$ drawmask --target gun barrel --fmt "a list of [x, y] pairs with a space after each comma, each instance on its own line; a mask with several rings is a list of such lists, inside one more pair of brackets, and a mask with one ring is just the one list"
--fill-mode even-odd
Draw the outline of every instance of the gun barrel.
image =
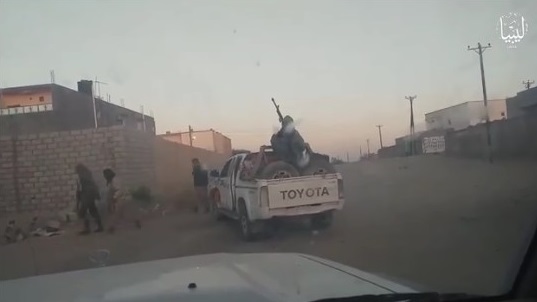
[[271, 98], [271, 99], [273, 103], [276, 108], [276, 111], [278, 115], [280, 123], [281, 122], [283, 122], [283, 114], [282, 116], [281, 112], [279, 108], [279, 105], [277, 105], [274, 99], [275, 98]]

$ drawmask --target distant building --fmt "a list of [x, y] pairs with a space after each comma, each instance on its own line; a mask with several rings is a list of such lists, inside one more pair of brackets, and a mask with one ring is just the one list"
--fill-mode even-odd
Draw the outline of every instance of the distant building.
[[537, 87], [532, 88], [518, 92], [516, 96], [506, 99], [508, 117], [513, 118], [521, 116], [527, 114], [531, 112], [537, 112]]
[[167, 132], [164, 134], [158, 135], [167, 140], [174, 142], [204, 149], [214, 152], [227, 155], [232, 155], [232, 147], [230, 138], [227, 137], [221, 133], [211, 129], [209, 130], [186, 132], [179, 132], [175, 133]]
[[[425, 114], [426, 130], [447, 129], [459, 130], [482, 123], [486, 121], [485, 110], [483, 101], [471, 101], [452, 106]], [[507, 118], [506, 100], [499, 99], [497, 100], [489, 100], [487, 105], [490, 121], [498, 120]]]
[[[94, 109], [91, 94], [92, 81], [78, 81], [78, 91], [54, 84], [35, 85], [0, 89], [0, 135], [9, 135], [15, 131], [19, 134], [24, 134], [94, 128], [95, 124]], [[95, 98], [95, 105], [98, 127], [107, 127], [117, 125], [122, 125], [128, 128], [133, 128], [155, 134], [155, 122], [153, 118], [135, 111]]]

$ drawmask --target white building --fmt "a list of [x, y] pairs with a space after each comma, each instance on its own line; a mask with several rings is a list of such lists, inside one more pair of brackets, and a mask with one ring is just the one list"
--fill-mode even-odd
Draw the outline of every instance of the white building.
[[[425, 114], [426, 130], [441, 129], [447, 129], [460, 130], [486, 121], [484, 105], [483, 101], [471, 101], [452, 106]], [[490, 121], [498, 120], [507, 118], [506, 101], [505, 99], [501, 99], [497, 100], [489, 100], [487, 104]]]

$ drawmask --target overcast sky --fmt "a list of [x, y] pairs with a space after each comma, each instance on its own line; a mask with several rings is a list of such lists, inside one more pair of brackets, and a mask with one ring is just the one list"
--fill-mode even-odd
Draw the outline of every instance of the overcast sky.
[[[0, 87], [10, 87], [50, 82], [49, 70], [55, 69], [56, 83], [75, 89], [77, 80], [96, 78], [109, 84], [101, 87], [102, 95], [109, 93], [116, 104], [123, 98], [127, 107], [136, 110], [142, 105], [155, 114], [158, 132], [187, 130], [189, 123], [196, 130], [213, 128], [231, 137], [234, 148], [256, 149], [261, 144], [267, 144], [278, 121], [269, 98], [275, 97], [285, 115], [289, 114], [299, 121], [299, 130], [314, 149], [335, 155], [357, 157], [360, 144], [365, 150], [366, 139], [370, 139], [372, 152], [380, 146], [376, 124], [383, 124], [384, 145], [392, 145], [394, 138], [408, 133], [409, 105], [404, 95], [418, 95], [415, 104], [416, 124], [423, 125], [424, 113], [461, 102], [482, 99], [478, 55], [465, 49], [470, 45], [491, 43], [493, 47], [484, 54], [489, 99], [514, 95], [523, 88], [521, 82], [527, 79], [537, 80], [537, 1], [456, 1], [452, 0], [440, 1], [332, 1], [253, 1], [179, 0], [129, 1], [124, 0], [90, 1], [0, 0]], [[518, 13], [525, 17], [529, 30], [516, 49], [507, 49], [497, 29], [499, 17], [510, 12]]]

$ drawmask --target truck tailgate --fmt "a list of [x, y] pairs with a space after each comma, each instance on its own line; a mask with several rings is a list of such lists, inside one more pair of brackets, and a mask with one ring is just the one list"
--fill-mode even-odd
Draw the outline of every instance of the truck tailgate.
[[274, 180], [270, 180], [267, 185], [268, 191], [269, 208], [282, 208], [324, 203], [331, 202], [335, 202], [339, 200], [338, 174], [332, 174], [324, 176], [311, 176]]

